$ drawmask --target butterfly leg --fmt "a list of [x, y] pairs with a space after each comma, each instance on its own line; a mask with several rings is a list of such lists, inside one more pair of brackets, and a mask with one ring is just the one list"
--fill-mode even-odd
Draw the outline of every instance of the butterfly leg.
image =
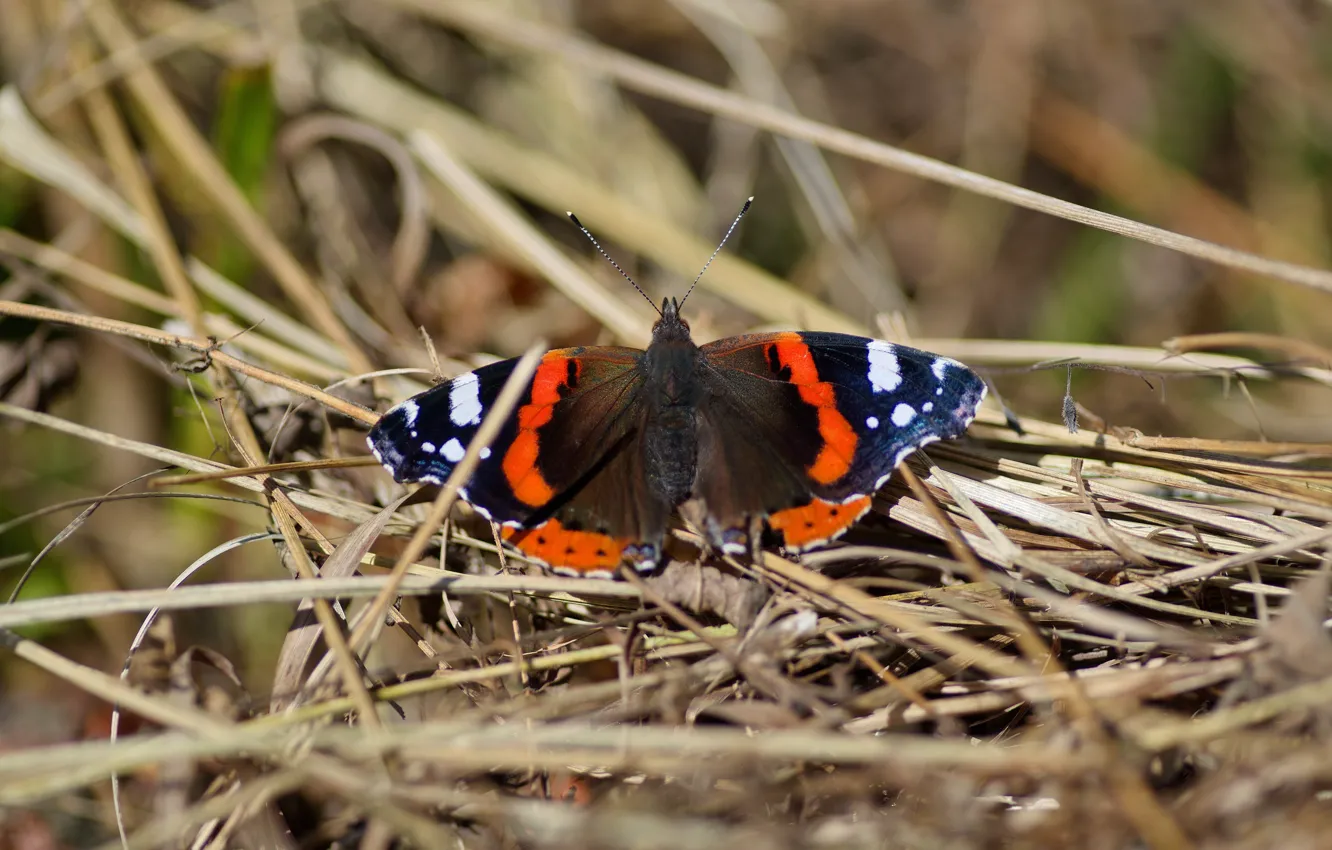
[[743, 554], [747, 549], [745, 530], [738, 527], [723, 527], [712, 513], [705, 499], [701, 497], [694, 497], [681, 504], [678, 511], [687, 524], [699, 533], [703, 541], [704, 556], [714, 553], [731, 554]]

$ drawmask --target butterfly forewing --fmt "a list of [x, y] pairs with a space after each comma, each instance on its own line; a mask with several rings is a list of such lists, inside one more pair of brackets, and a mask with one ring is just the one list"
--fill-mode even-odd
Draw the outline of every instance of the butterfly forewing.
[[[465, 498], [497, 522], [520, 525], [549, 510], [555, 499], [567, 499], [569, 487], [585, 479], [601, 459], [599, 449], [606, 449], [627, 426], [622, 413], [640, 381], [636, 368], [642, 352], [626, 348], [599, 347], [594, 349], [559, 349], [546, 354], [516, 411], [508, 418], [466, 486]], [[453, 470], [518, 361], [508, 359], [459, 376], [394, 407], [383, 416], [368, 437], [373, 452], [398, 481], [442, 483]]]
[[851, 472], [824, 492], [832, 496], [875, 491], [911, 452], [937, 440], [955, 438], [965, 433], [986, 393], [985, 381], [961, 363], [929, 352], [883, 341], [830, 333], [801, 333], [821, 379], [833, 386], [838, 409], [856, 433], [857, 449]]

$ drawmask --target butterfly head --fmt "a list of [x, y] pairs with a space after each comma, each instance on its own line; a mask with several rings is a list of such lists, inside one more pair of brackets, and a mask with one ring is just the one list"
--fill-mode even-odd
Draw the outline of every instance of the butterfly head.
[[660, 317], [653, 326], [653, 342], [687, 341], [691, 339], [689, 324], [679, 316], [680, 302], [672, 297], [665, 297], [660, 310]]

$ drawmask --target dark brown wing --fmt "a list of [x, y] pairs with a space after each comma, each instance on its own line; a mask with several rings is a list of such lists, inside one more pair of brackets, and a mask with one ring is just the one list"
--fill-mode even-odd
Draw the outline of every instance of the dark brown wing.
[[[643, 352], [630, 348], [593, 347], [553, 350], [544, 356], [520, 406], [505, 424], [462, 495], [492, 520], [514, 529], [505, 533], [526, 553], [554, 567], [579, 572], [613, 568], [624, 556], [638, 561], [644, 542], [655, 546], [663, 534], [669, 511], [648, 498], [641, 471], [641, 405], [636, 404], [643, 382], [640, 368]], [[459, 376], [393, 408], [380, 419], [368, 438], [373, 452], [397, 480], [442, 482], [451, 472], [518, 361], [508, 360]]]
[[709, 399], [701, 409], [714, 451], [723, 462], [701, 464], [697, 491], [723, 527], [742, 525], [748, 516], [763, 515], [791, 548], [805, 548], [839, 535], [870, 508], [870, 497], [908, 453], [930, 442], [959, 435], [966, 429], [986, 391], [983, 381], [961, 364], [934, 354], [863, 337], [828, 333], [773, 333], [733, 337], [702, 347], [709, 369], [705, 378]]
[[[810, 437], [818, 432], [818, 411], [802, 398], [798, 386], [763, 373], [735, 367], [736, 359], [718, 355], [705, 349], [711, 355], [701, 377], [705, 392], [699, 411], [699, 456], [695, 495], [702, 499], [713, 526], [706, 530], [713, 543], [729, 551], [743, 550], [751, 517], [764, 518], [795, 506], [808, 504], [815, 498], [806, 469], [813, 463], [819, 450]], [[767, 371], [762, 359], [744, 364]]]

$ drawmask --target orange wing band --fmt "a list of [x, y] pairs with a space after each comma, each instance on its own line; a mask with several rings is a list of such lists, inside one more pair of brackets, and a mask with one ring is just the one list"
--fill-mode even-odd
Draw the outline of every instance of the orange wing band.
[[805, 471], [820, 484], [830, 484], [838, 480], [850, 470], [859, 439], [851, 425], [837, 408], [833, 386], [821, 381], [810, 349], [796, 333], [782, 334], [772, 346], [779, 364], [789, 370], [791, 383], [797, 386], [802, 401], [817, 408], [819, 434], [823, 441], [822, 447], [814, 462]]
[[549, 502], [555, 494], [537, 466], [540, 439], [538, 430], [553, 418], [554, 406], [561, 398], [561, 388], [571, 385], [570, 362], [574, 363], [572, 381], [576, 383], [581, 364], [576, 360], [551, 352], [544, 357], [534, 377], [529, 401], [517, 410], [518, 431], [513, 442], [503, 458], [502, 471], [516, 498], [525, 504], [534, 507], [539, 507]]
[[784, 547], [799, 550], [828, 541], [841, 535], [870, 509], [872, 502], [871, 496], [862, 496], [843, 503], [816, 499], [809, 504], [776, 512], [768, 518], [768, 525], [782, 536]]
[[526, 555], [553, 568], [581, 573], [612, 571], [624, 560], [624, 551], [632, 541], [626, 538], [617, 538], [601, 533], [566, 529], [558, 520], [552, 519], [532, 529], [504, 528], [501, 535]]

